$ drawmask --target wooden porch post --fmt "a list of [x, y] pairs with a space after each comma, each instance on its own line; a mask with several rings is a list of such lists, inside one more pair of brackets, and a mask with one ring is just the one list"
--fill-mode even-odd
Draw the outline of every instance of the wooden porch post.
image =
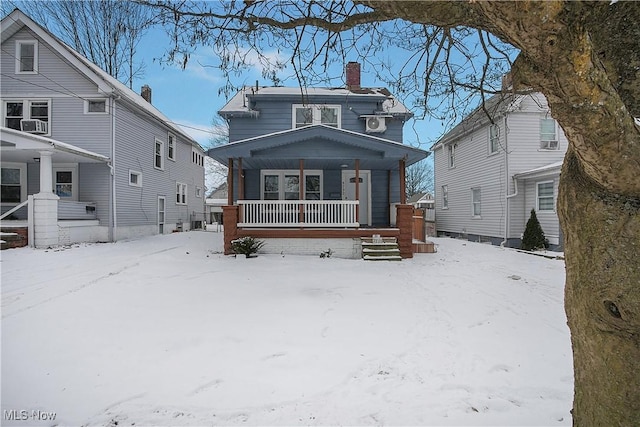
[[233, 158], [228, 158], [228, 163], [227, 187], [228, 194], [227, 203], [229, 206], [233, 205], [233, 171], [234, 163]]
[[244, 200], [244, 174], [242, 166], [242, 158], [238, 158], [238, 200]]
[[400, 189], [400, 204], [406, 204], [406, 191], [405, 168], [405, 159], [401, 159], [400, 161], [399, 159], [399, 167]]
[[[299, 163], [299, 200], [304, 200], [304, 160], [300, 158]], [[302, 223], [304, 222], [304, 208], [302, 202], [299, 205], [299, 222]]]
[[359, 176], [360, 168], [359, 159], [355, 159], [355, 198], [357, 202], [358, 200], [358, 204], [356, 204], [356, 222], [360, 223], [360, 214], [359, 203], [360, 199], [359, 188], [359, 183], [360, 179]]

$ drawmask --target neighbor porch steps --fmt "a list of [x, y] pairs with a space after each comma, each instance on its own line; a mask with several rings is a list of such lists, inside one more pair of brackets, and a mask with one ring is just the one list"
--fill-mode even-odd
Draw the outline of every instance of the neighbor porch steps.
[[372, 237], [370, 238], [361, 238], [362, 246], [362, 256], [364, 260], [373, 261], [401, 261], [402, 259], [396, 237]]
[[27, 238], [27, 229], [3, 229], [0, 233], [0, 250], [2, 250], [27, 246], [28, 243]]

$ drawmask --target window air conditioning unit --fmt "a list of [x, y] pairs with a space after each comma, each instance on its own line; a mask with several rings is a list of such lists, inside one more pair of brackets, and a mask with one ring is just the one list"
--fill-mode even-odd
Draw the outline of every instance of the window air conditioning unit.
[[365, 127], [366, 133], [378, 133], [386, 131], [386, 116], [371, 115], [369, 116], [365, 116]]
[[556, 140], [551, 140], [547, 141], [541, 141], [541, 149], [552, 150], [557, 150], [558, 148], [558, 141]]
[[21, 131], [34, 134], [48, 134], [48, 123], [40, 120], [32, 120], [22, 119], [20, 122], [21, 126]]

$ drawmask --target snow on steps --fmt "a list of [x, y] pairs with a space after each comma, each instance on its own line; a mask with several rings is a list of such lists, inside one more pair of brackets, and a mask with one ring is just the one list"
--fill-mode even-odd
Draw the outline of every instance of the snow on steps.
[[2, 250], [27, 246], [28, 242], [27, 237], [27, 228], [10, 228], [3, 227], [2, 231], [0, 231], [0, 250]]
[[371, 238], [363, 238], [361, 239], [363, 259], [371, 261], [402, 261], [396, 238], [390, 237], [383, 237], [375, 236]]

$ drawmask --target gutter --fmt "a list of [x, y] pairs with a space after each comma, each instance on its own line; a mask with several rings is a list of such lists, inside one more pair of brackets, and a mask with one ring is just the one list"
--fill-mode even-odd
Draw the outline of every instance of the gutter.
[[[507, 194], [505, 197], [506, 205], [505, 226], [504, 233], [504, 238], [500, 245], [502, 248], [507, 243], [508, 239], [508, 233], [510, 222], [510, 199], [518, 195], [518, 186], [516, 176], [512, 177], [514, 184], [515, 192], [511, 194]], [[505, 114], [504, 120], [505, 130], [504, 132], [505, 136], [505, 161], [506, 177], [505, 175], [507, 193], [508, 191], [509, 178], [508, 155], [508, 132], [507, 121], [509, 115]]]

